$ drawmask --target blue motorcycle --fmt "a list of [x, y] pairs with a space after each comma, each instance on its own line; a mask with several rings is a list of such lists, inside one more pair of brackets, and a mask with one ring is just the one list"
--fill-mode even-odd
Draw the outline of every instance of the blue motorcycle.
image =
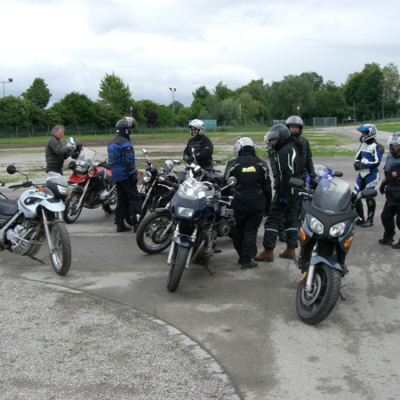
[[216, 228], [223, 219], [230, 200], [228, 196], [224, 197], [220, 196], [221, 191], [230, 186], [234, 186], [235, 182], [235, 178], [229, 178], [228, 182], [228, 186], [220, 189], [215, 187], [213, 183], [205, 181], [199, 181], [195, 179], [192, 170], [189, 170], [189, 174], [185, 181], [181, 184], [177, 192], [171, 200], [170, 209], [171, 215], [175, 225], [172, 241], [168, 257], [167, 264], [171, 266], [167, 282], [167, 287], [169, 291], [173, 292], [178, 288], [184, 269], [189, 267], [190, 263], [195, 263], [203, 265], [206, 270], [211, 273], [208, 267], [208, 263], [214, 252], [217, 241], [218, 234]]

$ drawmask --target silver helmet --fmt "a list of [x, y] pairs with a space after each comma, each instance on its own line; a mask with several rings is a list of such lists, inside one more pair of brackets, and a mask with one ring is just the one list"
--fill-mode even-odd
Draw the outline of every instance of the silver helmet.
[[301, 117], [295, 115], [291, 115], [286, 121], [286, 125], [289, 129], [290, 131], [290, 126], [297, 126], [299, 127], [299, 131], [298, 133], [294, 133], [290, 132], [291, 134], [291, 136], [299, 136], [302, 134], [303, 126], [303, 121]]
[[253, 148], [254, 148], [254, 145], [253, 140], [247, 137], [243, 137], [243, 138], [238, 139], [234, 146], [234, 150], [236, 157], [238, 157], [240, 152], [244, 147], [249, 146]]

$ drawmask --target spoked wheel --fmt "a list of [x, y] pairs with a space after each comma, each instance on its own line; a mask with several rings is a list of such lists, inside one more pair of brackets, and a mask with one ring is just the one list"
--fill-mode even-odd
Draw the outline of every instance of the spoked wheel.
[[82, 204], [82, 206], [78, 208], [79, 200], [80, 202], [81, 194], [79, 193], [72, 193], [69, 198], [65, 201], [65, 209], [63, 213], [64, 221], [69, 224], [75, 222], [79, 216], [82, 210], [83, 206]]
[[[107, 204], [103, 204], [103, 209], [106, 213], [111, 214], [115, 213], [115, 211], [117, 207], [117, 190], [115, 186], [114, 185], [114, 189], [111, 192], [108, 199], [107, 200]], [[111, 190], [111, 185], [106, 189], [109, 191]]]
[[170, 246], [174, 227], [172, 223], [171, 214], [169, 213], [162, 214], [154, 212], [146, 217], [139, 225], [136, 236], [136, 240], [139, 248], [143, 251], [150, 254], [159, 253]]
[[178, 247], [174, 263], [171, 268], [167, 281], [167, 287], [169, 291], [174, 292], [178, 288], [186, 263], [190, 248], [188, 247], [178, 246]]
[[311, 291], [307, 292], [305, 289], [305, 282], [300, 282], [297, 290], [296, 299], [296, 309], [299, 316], [305, 323], [312, 325], [316, 324], [326, 319], [333, 309], [337, 301], [340, 292], [341, 278], [341, 274], [339, 270], [334, 269], [323, 263], [321, 263], [316, 266]]
[[63, 276], [67, 274], [70, 268], [71, 262], [71, 247], [70, 238], [65, 224], [61, 221], [54, 223], [50, 228], [50, 236], [53, 247], [53, 250], [50, 249], [50, 256], [53, 267], [56, 273]]

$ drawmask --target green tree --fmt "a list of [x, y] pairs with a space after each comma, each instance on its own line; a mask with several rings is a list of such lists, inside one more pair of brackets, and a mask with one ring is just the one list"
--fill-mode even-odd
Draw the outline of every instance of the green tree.
[[129, 88], [129, 85], [124, 83], [122, 79], [113, 72], [110, 74], [106, 74], [100, 83], [100, 88], [98, 92], [99, 98], [107, 104], [112, 106], [115, 110], [120, 116], [125, 116], [130, 115], [130, 101], [132, 94]]
[[337, 117], [338, 121], [342, 121], [346, 117], [348, 116], [351, 110], [347, 104], [342, 93], [338, 90], [333, 91], [331, 90], [319, 90], [314, 93], [315, 102], [315, 106], [313, 110], [313, 117]]
[[258, 115], [260, 106], [260, 103], [252, 98], [252, 96], [247, 92], [243, 92], [239, 97], [237, 101], [241, 106], [241, 119], [246, 122], [252, 122], [256, 120], [256, 115]]
[[214, 90], [213, 91], [215, 96], [216, 94], [221, 101], [225, 100], [231, 97], [233, 97], [234, 93], [234, 92], [227, 87], [227, 85], [223, 85], [223, 83], [221, 80], [216, 86]]
[[175, 114], [176, 115], [178, 114], [180, 109], [185, 106], [183, 104], [176, 100], [173, 101], [175, 102], [172, 102], [167, 106], [173, 110]]
[[153, 127], [158, 119], [158, 115], [157, 111], [158, 107], [158, 104], [150, 100], [141, 100], [135, 103], [137, 104], [135, 105], [139, 106], [142, 111], [143, 109], [143, 116], [144, 116], [147, 127]]
[[171, 108], [164, 105], [158, 105], [157, 110], [157, 120], [154, 122], [158, 125], [163, 126], [174, 126], [175, 124], [175, 116]]
[[64, 97], [60, 102], [54, 104], [57, 110], [62, 117], [65, 124], [77, 124], [81, 125], [86, 124], [91, 124], [95, 122], [96, 118], [96, 108], [93, 101], [84, 94], [81, 94], [77, 92], [71, 92]]
[[299, 75], [302, 77], [308, 79], [312, 85], [313, 89], [313, 91], [317, 91], [321, 89], [324, 81], [322, 76], [319, 75], [315, 72], [305, 72]]
[[225, 123], [230, 124], [236, 123], [238, 121], [239, 113], [239, 105], [237, 101], [232, 98], [228, 98], [224, 100], [223, 100], [220, 105], [220, 114], [218, 118], [219, 124], [220, 125]]
[[248, 84], [237, 89], [236, 91], [239, 95], [245, 92], [249, 93], [254, 100], [258, 101], [259, 112], [255, 116], [257, 121], [266, 120], [270, 118], [270, 114], [269, 97], [268, 92], [269, 86], [264, 84], [263, 79], [253, 80]]
[[11, 96], [2, 97], [0, 100], [0, 127], [16, 126], [21, 127], [31, 127], [32, 125], [33, 103], [29, 100], [23, 99], [9, 95]]
[[203, 106], [205, 104], [203, 103], [206, 98], [211, 95], [210, 91], [203, 85], [196, 89], [194, 93], [193, 91], [192, 94], [195, 102], [198, 99]]
[[193, 111], [191, 107], [182, 107], [179, 111], [177, 117], [177, 122], [182, 126], [187, 126], [189, 120], [194, 119]]
[[390, 111], [395, 111], [400, 97], [400, 79], [399, 72], [397, 67], [394, 63], [390, 63], [382, 69], [383, 76], [382, 87], [383, 94], [385, 95], [385, 99], [384, 99], [387, 104], [385, 107], [385, 110]]
[[21, 95], [24, 99], [29, 100], [36, 106], [40, 109], [46, 108], [52, 95], [45, 82], [42, 78], [35, 78], [31, 86]]

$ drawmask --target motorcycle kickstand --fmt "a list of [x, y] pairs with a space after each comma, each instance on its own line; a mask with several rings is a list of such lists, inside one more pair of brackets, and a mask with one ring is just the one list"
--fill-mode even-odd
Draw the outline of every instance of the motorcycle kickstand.
[[[346, 301], [347, 300], [346, 297], [343, 296], [341, 292], [342, 291], [339, 291], [339, 295], [342, 301]], [[347, 285], [343, 285], [340, 289], [341, 289]]]
[[46, 259], [50, 258], [48, 257], [50, 256], [46, 256], [44, 260], [39, 259], [31, 255], [31, 256], [28, 257], [43, 264], [45, 264]]
[[213, 276], [217, 273], [215, 272], [217, 271], [211, 272], [207, 264], [203, 264], [203, 268], [208, 272], [209, 272], [210, 275]]

